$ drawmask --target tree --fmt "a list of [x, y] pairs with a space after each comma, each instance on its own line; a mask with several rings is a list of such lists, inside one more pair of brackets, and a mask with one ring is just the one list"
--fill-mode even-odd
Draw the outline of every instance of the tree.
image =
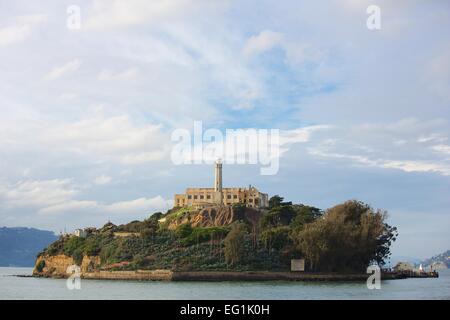
[[322, 215], [322, 211], [319, 209], [315, 207], [304, 205], [294, 205], [293, 208], [295, 212], [295, 216], [292, 220], [291, 225], [292, 228], [300, 228], [304, 226], [305, 224], [310, 223], [317, 219], [318, 218]]
[[158, 212], [151, 214], [149, 218], [145, 220], [152, 220], [157, 221], [162, 218], [163, 214], [161, 212]]
[[311, 223], [305, 224], [303, 228], [293, 231], [291, 235], [294, 242], [308, 261], [310, 269], [319, 271], [364, 272], [366, 267], [372, 262], [383, 264], [385, 259], [390, 255], [390, 245], [395, 241], [398, 234], [396, 228], [386, 224], [387, 212], [379, 210], [374, 210], [368, 205], [358, 201], [348, 201], [327, 210], [322, 219], [317, 219]]
[[245, 224], [241, 222], [237, 222], [232, 225], [230, 232], [227, 235], [224, 240], [224, 249], [225, 259], [228, 265], [235, 265], [241, 261], [245, 251], [244, 243], [246, 234], [247, 233]]
[[269, 209], [271, 209], [280, 206], [284, 199], [285, 198], [278, 196], [280, 195], [273, 195], [269, 200]]
[[284, 205], [282, 206], [278, 206], [270, 209], [268, 213], [263, 216], [261, 220], [261, 225], [262, 229], [266, 229], [281, 226], [287, 225], [291, 222], [295, 215], [295, 211], [291, 205]]
[[290, 228], [287, 226], [279, 226], [281, 227], [271, 228], [262, 232], [261, 237], [262, 242], [263, 241], [264, 245], [269, 251], [273, 249], [280, 250], [285, 247], [290, 243], [289, 234]]

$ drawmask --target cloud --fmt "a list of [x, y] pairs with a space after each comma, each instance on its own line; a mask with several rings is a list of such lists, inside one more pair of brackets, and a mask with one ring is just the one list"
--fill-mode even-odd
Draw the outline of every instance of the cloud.
[[161, 125], [143, 123], [139, 125], [128, 115], [104, 115], [100, 113], [91, 113], [78, 120], [72, 121], [46, 122], [41, 119], [34, 119], [30, 121], [23, 121], [20, 130], [13, 130], [5, 122], [4, 134], [0, 134], [0, 141], [3, 145], [3, 152], [8, 154], [12, 152], [16, 154], [17, 150], [30, 151], [29, 146], [34, 145], [33, 150], [42, 154], [57, 154], [61, 156], [66, 156], [68, 161], [74, 156], [92, 163], [107, 162], [119, 163], [129, 165], [135, 165], [163, 159], [167, 155], [169, 147], [169, 139], [163, 131]]
[[438, 145], [432, 146], [432, 149], [438, 152], [450, 155], [450, 145], [440, 144]]
[[170, 20], [186, 16], [200, 8], [206, 9], [217, 6], [223, 6], [223, 4], [201, 0], [193, 2], [186, 0], [170, 0], [172, 1], [158, 0], [149, 1], [143, 0], [130, 0], [125, 2], [118, 0], [96, 0], [87, 17], [86, 26], [87, 29], [106, 29], [110, 28], [134, 26], [144, 24], [153, 24], [166, 22]]
[[141, 198], [128, 201], [123, 201], [101, 206], [103, 208], [107, 211], [114, 214], [123, 214], [124, 212], [133, 213], [148, 213], [152, 210], [164, 210], [169, 207], [173, 206], [173, 200], [167, 200], [160, 196], [157, 196], [152, 198]]
[[306, 62], [321, 63], [324, 58], [324, 52], [321, 50], [307, 43], [291, 39], [287, 36], [281, 33], [268, 30], [263, 30], [258, 35], [252, 36], [246, 41], [243, 50], [244, 56], [251, 57], [263, 53], [275, 48], [281, 48], [285, 53], [285, 62], [291, 65], [295, 65], [300, 66]]
[[13, 185], [0, 185], [0, 199], [3, 199], [3, 205], [9, 208], [13, 207], [17, 208], [32, 207], [46, 207], [67, 201], [79, 193], [79, 191], [70, 179], [54, 179], [52, 180], [45, 180], [41, 181], [37, 180], [30, 180], [20, 181]]
[[110, 176], [102, 175], [97, 177], [94, 180], [94, 184], [99, 185], [106, 185], [110, 183], [111, 183], [112, 179]]
[[121, 72], [117, 72], [115, 73], [109, 70], [102, 70], [98, 76], [98, 79], [103, 81], [120, 80], [129, 80], [136, 79], [139, 73], [137, 68], [129, 68]]
[[0, 46], [5, 46], [22, 42], [28, 38], [32, 33], [35, 28], [39, 25], [47, 21], [47, 15], [35, 14], [33, 15], [24, 15], [16, 17], [12, 25], [0, 28]]
[[447, 139], [441, 131], [446, 125], [440, 119], [428, 121], [419, 121], [418, 119], [408, 118], [393, 123], [381, 124], [364, 124], [343, 128], [336, 126], [328, 127], [328, 130], [322, 131], [322, 135], [308, 145], [308, 153], [316, 157], [347, 161], [362, 166], [401, 170], [405, 172], [424, 172], [435, 173], [446, 176], [450, 175], [450, 160], [448, 156], [450, 146], [440, 144], [435, 146], [435, 142]]
[[82, 62], [78, 59], [74, 59], [64, 64], [65, 65], [58, 66], [52, 69], [45, 77], [45, 79], [50, 80], [55, 80], [67, 74], [77, 71], [80, 67]]
[[283, 36], [281, 33], [276, 32], [268, 30], [264, 30], [257, 35], [250, 37], [245, 44], [243, 49], [243, 53], [248, 56], [262, 53], [282, 44]]
[[289, 146], [296, 143], [304, 143], [310, 141], [312, 133], [319, 130], [324, 130], [332, 128], [328, 125], [314, 125], [310, 126], [288, 130], [282, 130], [280, 133], [280, 146]]
[[[60, 203], [40, 209], [37, 214], [44, 215], [62, 215], [74, 212], [80, 213], [80, 211], [93, 213], [99, 215], [99, 217], [106, 217], [109, 219], [117, 218], [117, 216], [124, 217], [145, 216], [156, 211], [164, 211], [173, 206], [173, 200], [166, 200], [160, 196], [156, 196], [152, 198], [140, 198], [127, 201], [114, 202], [109, 204], [96, 201], [70, 200], [66, 202]], [[100, 224], [106, 221], [99, 221]]]
[[84, 119], [76, 122], [53, 126], [43, 132], [41, 138], [43, 142], [52, 147], [56, 147], [61, 150], [65, 150], [79, 155], [94, 156], [105, 160], [109, 159], [128, 164], [138, 164], [156, 160], [160, 160], [166, 155], [168, 145], [163, 143], [169, 139], [163, 135], [160, 125], [148, 124], [137, 126], [128, 115], [122, 115], [106, 117], [100, 115]]
[[[65, 215], [74, 212], [87, 214], [92, 213], [99, 215], [99, 220], [105, 217], [136, 215], [145, 215], [155, 210], [164, 210], [172, 205], [172, 200], [166, 200], [160, 196], [156, 196], [152, 198], [141, 198], [129, 200], [106, 203], [93, 200], [87, 200], [75, 199], [89, 190], [76, 185], [71, 179], [60, 180], [56, 179], [52, 180], [29, 180], [21, 181], [13, 185], [0, 185], [0, 207], [9, 209], [14, 208], [31, 208], [36, 210], [39, 215]], [[97, 221], [103, 223], [106, 221]]]
[[309, 148], [309, 154], [319, 157], [348, 160], [359, 165], [371, 167], [375, 167], [389, 169], [396, 169], [408, 172], [428, 172], [441, 174], [445, 176], [450, 176], [450, 164], [443, 164], [438, 162], [426, 161], [398, 160], [394, 160], [375, 158], [367, 156], [354, 154], [349, 154], [335, 153], [321, 150], [317, 148]]

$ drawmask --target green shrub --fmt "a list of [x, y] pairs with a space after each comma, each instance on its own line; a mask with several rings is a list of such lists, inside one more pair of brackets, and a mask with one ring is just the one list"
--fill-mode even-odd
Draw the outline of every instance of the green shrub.
[[72, 257], [76, 265], [81, 266], [83, 258], [83, 252], [81, 248], [78, 248], [72, 253]]
[[45, 260], [41, 260], [37, 263], [36, 268], [36, 269], [38, 272], [42, 272], [43, 268], [44, 270], [45, 264]]
[[225, 237], [229, 231], [229, 227], [197, 227], [193, 228], [191, 234], [183, 239], [181, 241], [183, 245], [191, 245], [196, 244], [215, 239], [221, 239]]
[[245, 240], [246, 232], [246, 227], [244, 223], [238, 222], [233, 224], [230, 231], [226, 237], [224, 241], [225, 245], [224, 251], [227, 264], [231, 265], [235, 265], [241, 261], [245, 253], [245, 249], [243, 245]]
[[84, 238], [73, 236], [72, 236], [64, 243], [63, 252], [66, 256], [72, 256], [74, 252], [78, 249], [81, 249], [83, 246], [85, 241]]
[[192, 234], [193, 230], [192, 226], [190, 224], [186, 223], [187, 224], [182, 224], [178, 226], [175, 232], [178, 238], [185, 238]]

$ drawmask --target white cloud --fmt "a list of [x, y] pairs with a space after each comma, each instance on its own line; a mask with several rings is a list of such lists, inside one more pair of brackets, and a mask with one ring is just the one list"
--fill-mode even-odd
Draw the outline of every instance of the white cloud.
[[129, 68], [121, 72], [113, 72], [109, 70], [102, 70], [98, 76], [98, 79], [103, 81], [118, 80], [129, 80], [136, 79], [139, 73], [137, 68]]
[[4, 46], [22, 42], [28, 38], [32, 33], [35, 27], [45, 22], [47, 19], [46, 15], [35, 14], [33, 15], [29, 15], [19, 16], [14, 19], [14, 23], [12, 25], [4, 27], [0, 27], [0, 46]]
[[9, 207], [17, 207], [21, 208], [32, 207], [46, 207], [67, 201], [79, 193], [79, 191], [73, 184], [71, 180], [65, 179], [55, 179], [53, 180], [29, 180], [21, 181], [13, 185], [0, 185], [0, 199], [3, 199], [4, 206]]
[[[140, 198], [132, 200], [109, 203], [109, 204], [96, 201], [70, 200], [66, 202], [60, 203], [40, 209], [38, 212], [41, 215], [62, 215], [74, 212], [80, 213], [80, 211], [93, 213], [111, 220], [117, 216], [126, 217], [134, 217], [137, 215], [143, 217], [155, 211], [163, 211], [173, 206], [173, 200], [167, 200], [160, 196], [156, 196], [152, 198]], [[104, 223], [107, 221], [100, 221], [100, 223]]]
[[312, 125], [314, 126], [309, 126], [301, 128], [294, 129], [288, 130], [282, 130], [280, 133], [280, 146], [289, 146], [296, 143], [303, 143], [309, 141], [313, 132], [320, 130], [329, 129], [332, 127], [328, 125]]
[[427, 135], [423, 135], [418, 138], [417, 141], [421, 143], [436, 142], [443, 142], [447, 140], [447, 137], [444, 136], [440, 134], [434, 133]]
[[[442, 130], [443, 123], [438, 119], [429, 121], [420, 121], [410, 118], [391, 123], [383, 124], [365, 124], [342, 128], [338, 126], [329, 127], [318, 139], [312, 141], [308, 146], [308, 153], [316, 157], [343, 160], [363, 166], [402, 170], [406, 172], [425, 172], [436, 173], [446, 176], [450, 175], [450, 160], [446, 156], [450, 151], [450, 147], [446, 145], [435, 145], [434, 142], [448, 139], [442, 133], [434, 131]], [[438, 151], [441, 155], [431, 151]]]
[[276, 32], [268, 30], [263, 30], [258, 35], [250, 37], [245, 44], [243, 51], [245, 55], [249, 56], [262, 53], [282, 44], [283, 36], [281, 33]]
[[162, 132], [161, 125], [148, 124], [136, 125], [128, 115], [123, 115], [106, 117], [101, 115], [93, 115], [88, 118], [75, 122], [61, 124], [57, 124], [51, 127], [43, 128], [39, 138], [41, 146], [45, 146], [54, 150], [64, 151], [83, 156], [90, 156], [95, 158], [100, 161], [104, 161], [111, 160], [125, 164], [139, 164], [162, 159], [166, 156], [169, 145], [169, 140]]
[[102, 175], [97, 177], [94, 180], [94, 184], [99, 185], [106, 185], [110, 183], [111, 183], [112, 179], [110, 176]]
[[172, 1], [158, 0], [149, 1], [143, 0], [130, 0], [125, 2], [120, 0], [96, 0], [88, 15], [86, 23], [87, 29], [104, 29], [125, 26], [131, 26], [143, 24], [151, 24], [165, 22], [171, 19], [179, 18], [188, 15], [200, 7], [205, 8], [224, 5], [219, 3], [199, 0], [194, 2], [186, 0], [170, 0]]
[[148, 214], [152, 210], [163, 210], [173, 206], [172, 200], [167, 200], [160, 196], [157, 196], [152, 198], [141, 198], [133, 200], [127, 201], [118, 202], [106, 205], [100, 207], [103, 208], [107, 211], [113, 214], [115, 213], [119, 214], [128, 213], [137, 213]]
[[82, 62], [78, 59], [74, 59], [64, 64], [65, 65], [58, 66], [52, 69], [45, 77], [45, 79], [50, 80], [55, 80], [67, 74], [77, 71], [80, 67]]
[[282, 33], [276, 32], [269, 30], [264, 30], [257, 35], [249, 38], [244, 45], [243, 52], [245, 56], [250, 57], [257, 55], [278, 47], [284, 50], [286, 57], [285, 61], [290, 64], [300, 66], [307, 61], [309, 62], [320, 63], [324, 58], [324, 52], [309, 44], [296, 40], [290, 39]]
[[[41, 215], [64, 215], [72, 212], [83, 213], [91, 213], [98, 214], [100, 219], [120, 215], [124, 216], [131, 215], [139, 215], [144, 216], [156, 210], [165, 210], [172, 205], [172, 200], [166, 200], [160, 196], [156, 196], [152, 198], [141, 198], [123, 201], [108, 203], [101, 202], [94, 200], [81, 200], [76, 198], [82, 195], [84, 190], [75, 184], [70, 179], [60, 180], [57, 179], [53, 180], [31, 180], [21, 181], [13, 185], [0, 184], [0, 207], [9, 209], [14, 208], [30, 208], [34, 209]], [[106, 221], [98, 221], [103, 224]]]
[[428, 172], [441, 174], [445, 176], [450, 176], [450, 164], [428, 161], [399, 160], [394, 160], [375, 158], [363, 155], [351, 154], [335, 153], [323, 150], [319, 148], [309, 148], [309, 154], [319, 157], [348, 160], [359, 165], [371, 167], [375, 167], [389, 169], [396, 169], [408, 172]]
[[432, 149], [438, 152], [446, 154], [450, 154], [450, 145], [441, 144], [439, 145], [432, 146]]

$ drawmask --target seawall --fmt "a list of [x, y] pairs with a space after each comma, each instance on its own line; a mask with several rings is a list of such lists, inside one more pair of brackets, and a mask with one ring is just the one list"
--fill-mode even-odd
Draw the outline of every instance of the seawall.
[[[85, 279], [114, 280], [131, 280], [148, 281], [152, 280], [163, 281], [330, 281], [334, 282], [339, 281], [366, 281], [369, 275], [367, 274], [349, 274], [327, 273], [291, 272], [251, 271], [192, 271], [186, 272], [166, 270], [147, 270], [125, 271], [112, 271], [100, 269], [100, 258], [97, 256], [84, 256], [80, 268], [80, 278]], [[37, 259], [35, 268], [32, 275], [36, 277], [61, 278], [68, 278], [71, 274], [67, 272], [67, 268], [75, 264], [73, 258], [63, 255], [55, 256], [42, 256]], [[382, 280], [393, 279], [400, 279], [407, 278], [406, 274], [396, 273], [382, 273]], [[40, 263], [42, 267], [38, 267]]]

